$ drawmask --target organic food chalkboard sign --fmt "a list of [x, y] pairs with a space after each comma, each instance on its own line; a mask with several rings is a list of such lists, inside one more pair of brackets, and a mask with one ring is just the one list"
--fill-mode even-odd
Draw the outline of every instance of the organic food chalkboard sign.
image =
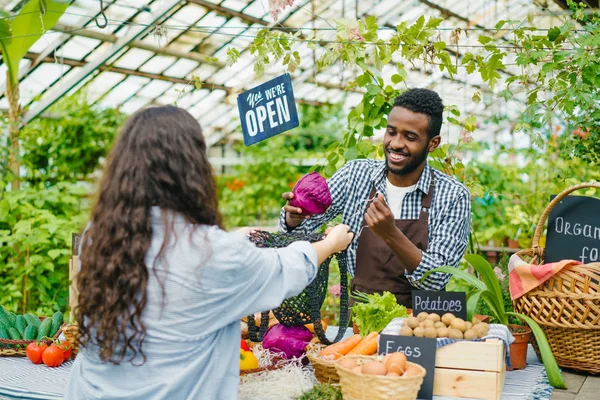
[[406, 336], [381, 334], [379, 340], [379, 349], [378, 354], [383, 355], [395, 352], [400, 352], [404, 353], [409, 361], [420, 365], [426, 369], [426, 374], [422, 385], [418, 395], [418, 399], [431, 400], [433, 396], [433, 387], [435, 368], [436, 344], [436, 339]]
[[237, 98], [245, 146], [248, 146], [298, 126], [299, 121], [291, 81], [289, 74], [285, 74], [240, 94]]
[[440, 316], [446, 313], [451, 313], [464, 320], [467, 320], [466, 295], [464, 292], [427, 291], [412, 291], [413, 316], [417, 316], [421, 312], [434, 313], [440, 315]]
[[552, 209], [549, 218], [547, 233], [545, 256], [544, 260], [548, 263], [569, 259], [578, 260], [585, 264], [600, 261], [600, 200], [595, 198], [583, 196], [567, 196]]

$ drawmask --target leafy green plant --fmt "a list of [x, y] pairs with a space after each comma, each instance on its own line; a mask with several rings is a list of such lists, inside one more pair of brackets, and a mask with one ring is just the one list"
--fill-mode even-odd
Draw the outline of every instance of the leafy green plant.
[[342, 400], [342, 395], [341, 391], [339, 387], [328, 384], [324, 384], [318, 383], [310, 390], [303, 393], [299, 396], [294, 398], [294, 400]]
[[493, 317], [502, 324], [508, 326], [510, 316], [516, 317], [524, 321], [531, 329], [538, 344], [544, 365], [551, 385], [556, 388], [566, 389], [566, 386], [555, 359], [544, 333], [538, 324], [528, 316], [507, 310], [504, 302], [503, 291], [491, 265], [481, 256], [474, 254], [469, 254], [464, 257], [467, 261], [476, 271], [478, 278], [462, 270], [447, 266], [439, 267], [427, 272], [421, 280], [425, 280], [431, 273], [438, 272], [450, 274], [467, 282], [473, 288], [467, 295], [467, 306], [468, 320], [471, 320], [480, 300], [484, 301], [488, 306]]

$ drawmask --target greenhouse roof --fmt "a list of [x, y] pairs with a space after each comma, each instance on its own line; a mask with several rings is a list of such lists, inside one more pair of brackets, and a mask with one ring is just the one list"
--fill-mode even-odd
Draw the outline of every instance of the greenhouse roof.
[[[455, 28], [485, 31], [503, 19], [524, 20], [532, 13], [547, 26], [556, 24], [563, 11], [558, 3], [536, 0], [313, 0], [295, 0], [294, 5], [283, 10], [276, 23], [269, 13], [269, 0], [108, 0], [77, 0], [64, 13], [55, 27], [36, 42], [21, 62], [19, 74], [21, 104], [26, 110], [23, 118], [25, 122], [39, 116], [61, 97], [85, 87], [90, 100], [106, 107], [117, 107], [127, 114], [149, 105], [175, 104], [188, 110], [199, 120], [212, 144], [237, 131], [239, 126], [236, 98], [239, 93], [285, 72], [285, 66], [269, 65], [260, 79], [254, 78], [253, 57], [247, 49], [260, 29], [265, 28], [285, 31], [320, 32], [322, 41], [336, 37], [331, 21], [343, 17], [353, 18], [376, 15], [380, 30], [392, 31], [400, 21], [414, 22], [421, 15], [445, 18], [439, 28], [439, 36], [448, 38]], [[463, 110], [483, 117], [501, 113], [518, 113], [523, 96], [517, 96], [509, 102], [499, 99], [475, 76], [459, 72], [452, 80], [446, 74], [422, 65], [416, 65], [408, 71], [407, 81], [410, 86], [431, 88], [439, 92], [446, 104], [470, 104]], [[303, 45], [301, 65], [292, 75], [296, 101], [312, 104], [345, 102], [348, 107], [358, 103], [361, 93], [345, 89], [345, 84], [356, 76], [356, 70], [341, 67], [339, 63], [315, 74], [314, 60], [324, 50], [318, 47], [315, 53]], [[228, 46], [239, 48], [242, 56], [234, 66], [224, 65]], [[6, 10], [17, 12], [22, 1], [0, 0], [0, 5]], [[469, 102], [475, 88], [481, 89], [482, 103]], [[489, 137], [503, 132], [497, 125], [481, 132]], [[460, 42], [465, 47], [477, 45], [476, 34]], [[3, 63], [0, 67], [0, 85], [5, 85], [6, 67]], [[191, 76], [197, 76], [204, 82], [199, 90], [194, 87]], [[3, 94], [0, 98], [0, 109], [8, 108], [7, 100]], [[449, 50], [452, 57], [462, 52]]]

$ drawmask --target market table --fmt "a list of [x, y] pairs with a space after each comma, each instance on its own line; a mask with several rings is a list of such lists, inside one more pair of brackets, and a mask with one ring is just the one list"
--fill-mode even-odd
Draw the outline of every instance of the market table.
[[[34, 365], [26, 357], [0, 357], [0, 399], [63, 399], [68, 376], [73, 361], [68, 362], [57, 368], [49, 368], [42, 365]], [[502, 398], [503, 400], [532, 399], [550, 399], [552, 392], [552, 388], [549, 384], [544, 367], [538, 359], [530, 344], [527, 359], [528, 365], [525, 370], [515, 371], [507, 371]], [[337, 327], [329, 327], [327, 331], [327, 337], [334, 337], [337, 333]], [[452, 400], [456, 398], [435, 396], [433, 400]], [[346, 332], [346, 336], [352, 333], [350, 328]]]

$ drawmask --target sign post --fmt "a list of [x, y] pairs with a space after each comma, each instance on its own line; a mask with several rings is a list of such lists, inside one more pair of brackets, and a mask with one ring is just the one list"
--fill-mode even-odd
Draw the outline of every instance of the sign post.
[[270, 137], [297, 127], [299, 123], [290, 75], [285, 74], [247, 91], [239, 95], [237, 100], [245, 146], [249, 146]]
[[[600, 261], [600, 200], [595, 198], [583, 196], [567, 196], [556, 205], [552, 210], [549, 217], [544, 262], [549, 263], [569, 259], [578, 260], [585, 264]], [[551, 200], [556, 197], [552, 195]]]

